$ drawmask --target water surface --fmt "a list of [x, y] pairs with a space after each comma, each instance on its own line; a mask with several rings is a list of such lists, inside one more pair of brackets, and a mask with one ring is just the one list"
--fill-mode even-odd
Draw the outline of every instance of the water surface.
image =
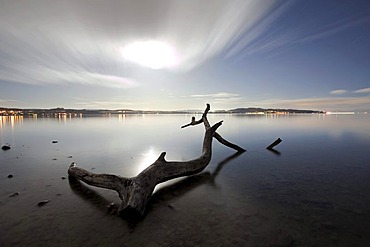
[[[365, 115], [301, 115], [279, 116], [209, 115], [210, 123], [225, 120], [218, 132], [225, 138], [247, 149], [245, 153], [238, 155], [232, 150], [214, 141], [212, 161], [201, 174], [162, 185], [157, 188], [148, 207], [146, 217], [140, 221], [125, 220], [109, 213], [106, 207], [112, 202], [117, 204], [120, 200], [114, 191], [96, 188], [71, 181], [67, 178], [67, 170], [71, 162], [76, 162], [79, 166], [97, 173], [111, 173], [129, 177], [137, 174], [154, 161], [162, 151], [166, 151], [168, 160], [188, 160], [200, 156], [204, 127], [199, 125], [183, 129], [179, 127], [189, 122], [191, 115], [121, 115], [108, 117], [74, 118], [40, 118], [0, 117], [0, 144], [10, 144], [12, 149], [0, 152], [0, 246], [7, 246], [241, 246], [366, 246], [370, 239], [367, 233], [370, 226], [370, 168], [369, 160], [370, 140], [369, 116]], [[264, 149], [278, 137], [284, 141], [276, 147], [277, 152], [270, 152]], [[44, 207], [38, 207], [37, 203], [43, 200], [51, 200]], [[20, 195], [11, 197], [16, 191]], [[10, 173], [15, 177], [6, 178]]]

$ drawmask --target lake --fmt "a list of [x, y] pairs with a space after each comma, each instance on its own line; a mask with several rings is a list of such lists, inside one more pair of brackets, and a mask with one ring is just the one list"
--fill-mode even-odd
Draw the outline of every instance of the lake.
[[[183, 161], [193, 159], [200, 155], [204, 131], [204, 127], [199, 125], [181, 129], [180, 127], [190, 121], [192, 115], [115, 115], [103, 117], [70, 118], [64, 116], [50, 118], [0, 117], [0, 145], [10, 144], [11, 150], [0, 150], [0, 246], [338, 246], [367, 246], [370, 241], [369, 231], [370, 226], [370, 118], [367, 114], [344, 115], [217, 115], [209, 114], [210, 123], [225, 120], [218, 131], [224, 138], [248, 150], [236, 156], [235, 151], [214, 140], [212, 160], [205, 170], [197, 175], [168, 182], [157, 187], [147, 208], [145, 217], [141, 220], [123, 219], [109, 212], [108, 205], [112, 203], [119, 204], [120, 200], [116, 192], [93, 187], [68, 179], [67, 171], [70, 164], [75, 161], [78, 166], [93, 172], [117, 174], [128, 177], [134, 176], [155, 161], [163, 150], [167, 152], [166, 159]], [[278, 138], [282, 138], [282, 143], [275, 147], [277, 153], [264, 149]], [[37, 202], [51, 200], [40, 208]]]

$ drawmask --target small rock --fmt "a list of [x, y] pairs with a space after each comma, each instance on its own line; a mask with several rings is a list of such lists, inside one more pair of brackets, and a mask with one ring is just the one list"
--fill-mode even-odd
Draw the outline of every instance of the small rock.
[[15, 197], [19, 195], [21, 193], [18, 192], [16, 192], [11, 195], [8, 197]]
[[57, 140], [53, 140], [52, 143], [55, 144], [59, 142]]
[[67, 178], [63, 176], [60, 178], [63, 179], [63, 180]]
[[10, 174], [6, 177], [11, 178], [13, 178], [13, 176], [14, 175]]
[[57, 194], [55, 195], [57, 196], [59, 196], [63, 195], [59, 193]]
[[41, 207], [50, 202], [50, 200], [43, 200], [45, 201], [41, 201], [36, 204], [38, 205], [36, 206]]
[[5, 151], [10, 149], [11, 148], [10, 145], [3, 145], [1, 149]]
[[72, 158], [72, 156], [68, 156], [68, 158]]
[[53, 160], [57, 160], [57, 158], [53, 158]]

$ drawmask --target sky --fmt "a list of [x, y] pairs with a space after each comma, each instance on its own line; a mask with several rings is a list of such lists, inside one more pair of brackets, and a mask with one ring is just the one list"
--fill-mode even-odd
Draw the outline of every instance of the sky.
[[201, 0], [174, 1], [166, 0], [151, 1], [105, 0], [67, 0], [59, 1], [37, 0], [0, 0], [0, 107], [39, 108], [114, 109], [167, 110], [203, 109], [206, 102], [215, 110], [249, 107], [307, 109], [330, 111], [370, 111], [370, 0]]

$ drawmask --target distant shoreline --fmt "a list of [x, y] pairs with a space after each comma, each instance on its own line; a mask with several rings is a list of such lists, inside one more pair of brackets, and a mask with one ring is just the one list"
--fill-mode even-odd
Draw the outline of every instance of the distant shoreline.
[[[0, 108], [0, 116], [47, 116], [66, 115], [77, 116], [84, 115], [82, 116], [91, 115], [106, 115], [129, 114], [202, 114], [203, 111], [191, 110], [163, 111], [161, 110], [155, 110], [149, 111], [141, 110], [121, 109], [117, 110], [97, 109], [93, 110], [85, 109], [66, 109], [62, 108], [42, 109], [31, 109], [9, 108]], [[217, 110], [209, 112], [212, 114], [244, 114], [253, 115], [276, 114], [323, 114], [327, 113], [323, 111], [311, 110], [285, 109], [273, 109], [253, 108], [239, 108], [228, 110]]]

